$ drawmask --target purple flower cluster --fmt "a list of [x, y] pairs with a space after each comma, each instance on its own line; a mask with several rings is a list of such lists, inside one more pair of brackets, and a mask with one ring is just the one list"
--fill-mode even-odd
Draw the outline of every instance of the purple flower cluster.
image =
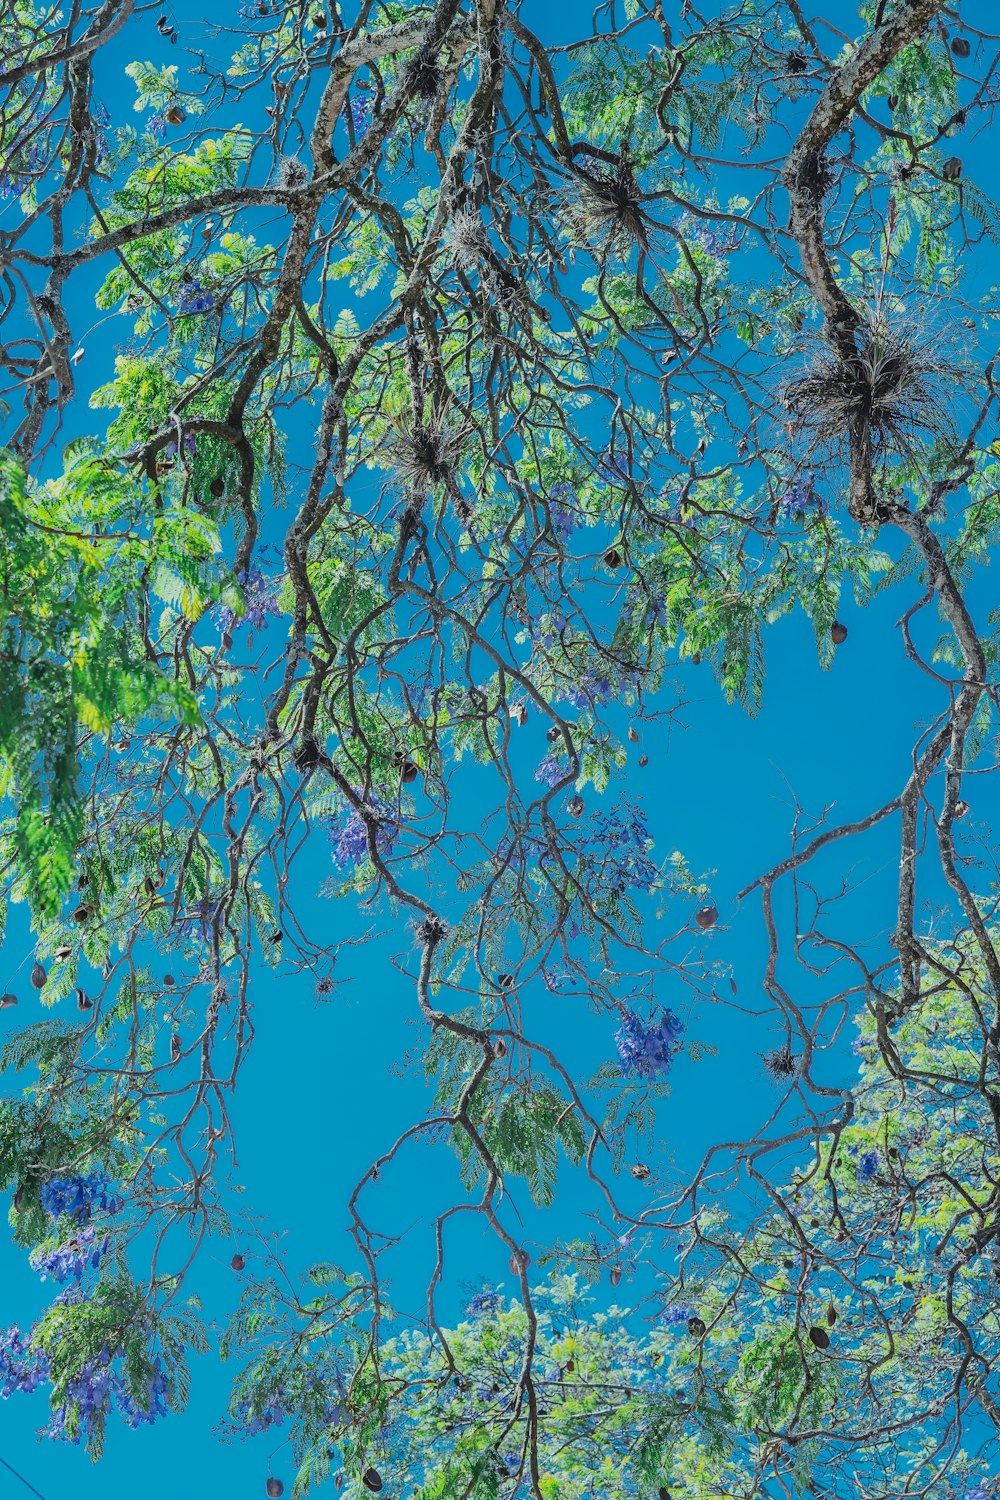
[[42, 1209], [53, 1219], [67, 1215], [80, 1225], [88, 1224], [95, 1207], [112, 1214], [118, 1212], [123, 1205], [119, 1197], [110, 1191], [110, 1180], [100, 1168], [85, 1176], [75, 1175], [50, 1179], [39, 1191]]
[[188, 315], [201, 313], [209, 311], [214, 307], [215, 301], [213, 295], [203, 287], [200, 281], [196, 278], [181, 284], [178, 300], [178, 313], [182, 315]]
[[708, 225], [685, 214], [680, 221], [680, 227], [685, 237], [698, 245], [716, 260], [721, 260], [736, 248], [735, 239], [723, 239]]
[[568, 764], [565, 759], [552, 754], [547, 754], [535, 770], [534, 779], [552, 788], [565, 778], [568, 770]]
[[204, 942], [209, 940], [216, 922], [223, 910], [224, 903], [220, 900], [214, 901], [206, 896], [197, 901], [177, 926], [178, 935], [183, 938], [199, 935]]
[[373, 116], [373, 104], [371, 94], [359, 91], [351, 97], [349, 106], [351, 119], [356, 140], [360, 141], [367, 130]]
[[85, 1363], [65, 1387], [66, 1400], [58, 1410], [46, 1433], [52, 1439], [79, 1444], [82, 1436], [88, 1436], [115, 1406], [126, 1423], [134, 1429], [154, 1422], [168, 1412], [167, 1397], [169, 1385], [158, 1357], [154, 1362], [144, 1400], [140, 1402], [121, 1373], [114, 1368], [111, 1354], [105, 1345], [97, 1359]]
[[30, 1264], [43, 1280], [50, 1278], [60, 1284], [73, 1280], [80, 1283], [87, 1269], [97, 1269], [110, 1244], [108, 1235], [97, 1241], [95, 1229], [84, 1229], [64, 1243], [48, 1251], [35, 1250], [30, 1257]]
[[965, 1494], [964, 1500], [992, 1500], [990, 1492], [984, 1485], [979, 1484]]
[[154, 138], [159, 141], [164, 137], [168, 123], [165, 113], [157, 111], [152, 114], [147, 121], [147, 128]]
[[691, 1308], [672, 1304], [664, 1310], [661, 1316], [661, 1321], [668, 1326], [674, 1326], [682, 1324], [686, 1324], [691, 1315]]
[[622, 1072], [648, 1079], [669, 1070], [674, 1056], [680, 1049], [680, 1039], [684, 1030], [683, 1024], [670, 1010], [665, 1010], [661, 1021], [654, 1027], [646, 1028], [634, 1013], [629, 1013], [615, 1037]]
[[628, 449], [624, 447], [615, 448], [609, 444], [604, 457], [598, 462], [595, 473], [602, 482], [620, 486], [627, 485], [631, 476], [631, 469]]
[[[197, 443], [196, 436], [192, 433], [184, 434], [183, 443], [184, 453], [193, 454], [197, 451]], [[176, 440], [168, 444], [165, 452], [168, 457], [177, 457], [179, 450]]]
[[227, 605], [218, 605], [214, 612], [217, 625], [222, 634], [229, 635], [234, 628], [245, 622], [249, 623], [254, 630], [266, 627], [268, 617], [279, 617], [281, 612], [276, 599], [281, 578], [267, 579], [259, 568], [252, 567], [238, 571], [237, 579], [243, 589], [245, 605], [245, 615], [239, 616]]
[[[368, 843], [366, 822], [358, 810], [352, 807], [347, 812], [330, 820], [330, 834], [334, 863], [341, 869], [356, 867], [368, 860]], [[399, 832], [399, 825], [388, 806], [377, 797], [373, 797], [366, 806], [379, 818], [374, 842], [378, 852], [384, 855], [391, 852]]]
[[802, 520], [810, 511], [818, 516], [827, 514], [827, 503], [813, 490], [814, 474], [810, 474], [806, 480], [796, 477], [778, 502], [778, 517], [783, 520]]
[[550, 512], [553, 530], [558, 541], [564, 543], [568, 541], [579, 522], [579, 515], [571, 506], [574, 496], [570, 485], [562, 483], [555, 487], [552, 493], [552, 502]]
[[591, 831], [583, 841], [584, 852], [582, 867], [607, 888], [621, 896], [630, 887], [647, 892], [653, 889], [659, 877], [658, 869], [649, 856], [653, 841], [642, 813], [635, 809], [620, 807], [608, 813], [595, 815]]
[[273, 1427], [280, 1427], [285, 1421], [288, 1414], [285, 1403], [287, 1399], [285, 1392], [279, 1388], [270, 1398], [264, 1406], [252, 1411], [250, 1401], [243, 1401], [236, 1409], [234, 1414], [237, 1420], [244, 1424], [246, 1436], [254, 1436], [266, 1432]]
[[872, 1181], [878, 1171], [880, 1163], [879, 1153], [871, 1149], [862, 1153], [858, 1165], [858, 1175], [860, 1180], [866, 1182]]
[[31, 1393], [49, 1376], [49, 1361], [44, 1352], [33, 1348], [28, 1338], [15, 1325], [0, 1332], [0, 1397], [6, 1399], [15, 1392]]
[[468, 1305], [468, 1312], [473, 1315], [485, 1313], [493, 1315], [503, 1307], [503, 1297], [498, 1291], [485, 1288], [472, 1296]]

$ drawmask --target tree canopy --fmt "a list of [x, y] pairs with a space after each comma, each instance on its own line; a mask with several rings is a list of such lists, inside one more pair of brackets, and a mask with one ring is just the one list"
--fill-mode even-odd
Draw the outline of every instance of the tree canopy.
[[[195, 1356], [232, 1367], [222, 1437], [269, 1436], [260, 1489], [445, 1500], [990, 1498], [1000, 1415], [1000, 949], [993, 810], [1000, 619], [984, 580], [1000, 518], [995, 261], [1000, 211], [988, 194], [1000, 51], [986, 0], [829, 0], [808, 14], [798, 0], [607, 0], [592, 13], [524, 0], [258, 0], [215, 14], [115, 0], [61, 9], [10, 0], [0, 47], [0, 583], [0, 859], [5, 956], [0, 1161], [14, 1242], [53, 1295], [0, 1334], [0, 1390], [20, 1413], [49, 1404], [42, 1431], [99, 1457], [112, 1429], [169, 1420], [187, 1402]], [[759, 714], [780, 621], [805, 621], [826, 670], [856, 646], [842, 617], [890, 601], [895, 670], [913, 685], [892, 752], [876, 723], [849, 768], [857, 814], [793, 803], [792, 837], [742, 891], [653, 836], [654, 809], [686, 797], [665, 756], [695, 692]], [[374, 1097], [350, 1119], [368, 1165], [353, 1185], [337, 1180], [325, 1135], [296, 1147], [336, 1189], [338, 1218], [317, 1265], [274, 1232], [275, 1203], [239, 1200], [240, 1119], [297, 1091], [292, 1075], [261, 1084], [254, 1041], [276, 996], [305, 1053], [347, 1054], [342, 975], [364, 951], [365, 1047], [418, 1083], [419, 1105], [398, 1129]], [[750, 1131], [686, 1158], [659, 1138], [673, 1080], [698, 1069], [748, 1016], [758, 1037]], [[754, 926], [758, 971], [737, 977], [723, 940], [736, 917]], [[238, 1296], [205, 1301], [199, 1268], [222, 1255]], [[416, 1227], [394, 1199], [404, 1173], [425, 1193]], [[410, 1025], [406, 1056], [392, 1054], [400, 1010]], [[751, 816], [729, 839], [755, 848]]]

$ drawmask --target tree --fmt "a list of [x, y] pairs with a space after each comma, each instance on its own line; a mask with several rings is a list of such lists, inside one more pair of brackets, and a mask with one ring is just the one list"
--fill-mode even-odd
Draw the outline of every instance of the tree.
[[[220, 1158], [232, 1149], [231, 1100], [254, 1039], [253, 979], [266, 965], [332, 990], [338, 945], [312, 907], [310, 858], [326, 839], [331, 896], [361, 895], [405, 933], [404, 956], [433, 1103], [394, 1143], [373, 1139], [373, 1164], [349, 1199], [355, 1264], [317, 1266], [303, 1295], [277, 1262], [249, 1288], [221, 1351], [241, 1361], [230, 1419], [252, 1433], [288, 1417], [294, 1430], [300, 1487], [331, 1470], [374, 1493], [385, 1481], [433, 1494], [594, 1494], [682, 1482], [687, 1493], [948, 1494], [980, 1475], [961, 1443], [995, 1427], [994, 1318], [985, 1268], [995, 1234], [999, 967], [989, 873], [973, 878], [969, 786], [991, 769], [996, 638], [976, 622], [975, 570], [988, 560], [998, 510], [987, 247], [997, 242], [996, 209], [953, 150], [990, 123], [996, 87], [987, 11], [970, 2], [960, 20], [935, 0], [865, 0], [859, 16], [808, 19], [795, 0], [708, 16], [657, 0], [601, 8], [586, 36], [555, 49], [542, 16], [504, 0], [245, 6], [238, 27], [159, 20], [157, 50], [183, 62], [131, 62], [136, 124], [112, 120], [110, 45], [135, 37], [138, 20], [126, 0], [63, 16], [19, 4], [6, 20], [0, 192], [9, 403], [0, 506], [5, 618], [0, 750], [10, 815], [0, 830], [6, 898], [30, 907], [32, 985], [77, 1019], [47, 1019], [14, 1034], [1, 1064], [35, 1070], [5, 1104], [4, 1181], [13, 1194], [10, 1222], [36, 1265], [68, 1290], [3, 1352], [4, 1390], [49, 1386], [56, 1431], [98, 1452], [112, 1409], [135, 1425], [183, 1403], [186, 1353], [207, 1335], [184, 1284], [207, 1237], [229, 1229]], [[678, 662], [709, 670], [728, 698], [754, 712], [765, 689], [764, 624], [801, 607], [814, 627], [821, 662], [845, 644], [842, 590], [900, 592], [902, 643], [935, 697], [897, 793], [847, 824], [797, 817], [794, 845], [743, 897], [760, 892], [769, 953], [763, 986], [786, 1041], [768, 1056], [782, 1103], [750, 1141], [717, 1148], [691, 1182], [635, 1160], [631, 1177], [651, 1182], [649, 1207], [634, 1212], [618, 1181], [654, 1124], [699, 1002], [716, 999], [725, 974], [693, 937], [720, 918], [709, 886], [680, 856], [664, 860], [627, 775], [629, 746], [679, 706], [669, 683]], [[443, 1136], [453, 1148], [465, 1188], [435, 1208], [425, 1326], [406, 1340], [395, 1331], [384, 1276], [385, 1236], [368, 1207], [381, 1173]], [[502, 1310], [481, 1297], [473, 1321], [447, 1331], [435, 1300], [446, 1297], [446, 1249], [470, 1211], [509, 1257], [521, 1302]], [[588, 1241], [567, 1234], [547, 1248], [557, 1275], [540, 1293], [506, 1186], [522, 1178], [537, 1205], [556, 1205], [560, 1162], [580, 1167], [594, 1189], [600, 1229]], [[841, 927], [853, 840], [899, 837], [895, 930], [872, 957], [868, 932]], [[555, 994], [604, 1018], [617, 1053], [594, 1080], [581, 1078], [545, 1037], [545, 1003]], [[581, 1302], [582, 1279], [650, 1276], [649, 1306], [685, 1314], [650, 1333]], [[861, 1083], [830, 1082], [818, 1067], [850, 1011], [863, 1018]], [[111, 369], [89, 379], [100, 324], [81, 310], [96, 275], [96, 310], [123, 338]], [[929, 652], [920, 613], [935, 605], [947, 633]], [[944, 912], [930, 937], [921, 928], [921, 898]]]

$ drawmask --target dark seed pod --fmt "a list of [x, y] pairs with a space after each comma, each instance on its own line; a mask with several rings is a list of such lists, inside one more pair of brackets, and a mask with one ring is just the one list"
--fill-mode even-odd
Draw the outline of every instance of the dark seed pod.
[[631, 1175], [637, 1180], [643, 1181], [648, 1179], [650, 1175], [650, 1169], [647, 1164], [637, 1163], [631, 1167]]
[[835, 620], [831, 627], [831, 638], [835, 646], [838, 646], [846, 640], [848, 635], [848, 628], [841, 622]]
[[13, 993], [7, 992], [0, 996], [0, 1008], [10, 1008], [16, 1006], [18, 1002], [17, 997]]
[[887, 97], [887, 105], [890, 111], [894, 111], [898, 106], [899, 101], [897, 95], [893, 94], [889, 94]]
[[75, 991], [78, 1009], [82, 1012], [91, 1009], [93, 1005], [92, 1001], [86, 994], [82, 988], [77, 987]]
[[269, 1477], [266, 1482], [266, 1495], [272, 1500], [276, 1500], [283, 1495], [284, 1489], [283, 1482], [279, 1479], [273, 1477]]
[[826, 1316], [827, 1324], [832, 1327], [837, 1322], [837, 1312], [835, 1307], [832, 1302], [827, 1306]]
[[621, 1266], [615, 1266], [611, 1268], [609, 1279], [612, 1287], [617, 1287], [621, 1282], [623, 1273]]
[[170, 23], [168, 18], [166, 15], [162, 15], [157, 18], [156, 25], [157, 29], [162, 33], [167, 33], [170, 29]]
[[319, 764], [321, 757], [319, 747], [314, 738], [305, 738], [294, 754], [293, 760], [297, 769], [304, 772], [309, 772]]
[[658, 1493], [658, 1500], [671, 1500], [671, 1496], [669, 1490], [664, 1486], [660, 1486]]
[[604, 562], [607, 567], [612, 570], [618, 569], [622, 564], [623, 559], [621, 553], [616, 548], [612, 547], [604, 554]]
[[546, 733], [546, 738], [549, 743], [554, 743], [562, 738], [562, 732], [558, 726], [551, 726]]
[[702, 1318], [696, 1315], [692, 1315], [688, 1320], [688, 1331], [691, 1336], [700, 1339], [704, 1337], [707, 1331], [707, 1326]]
[[503, 1038], [498, 1038], [493, 1045], [494, 1056], [501, 1058], [506, 1057], [508, 1049], [506, 1042]]
[[500, 973], [497, 977], [498, 986], [503, 989], [510, 989], [514, 983], [514, 979], [512, 975], [508, 973]]
[[704, 930], [708, 930], [717, 923], [719, 914], [717, 909], [714, 904], [708, 903], [697, 911], [695, 915], [695, 921], [698, 927]]
[[85, 904], [82, 904], [74, 910], [73, 916], [75, 921], [79, 924], [86, 922], [90, 916], [92, 911], [91, 907]]
[[272, 933], [269, 940], [271, 944], [280, 944], [283, 940], [283, 933], [280, 929]]
[[828, 1349], [830, 1345], [830, 1339], [826, 1330], [821, 1327], [816, 1326], [809, 1329], [809, 1336], [810, 1340], [817, 1349], [822, 1350]]
[[638, 766], [641, 768], [645, 768], [648, 764], [648, 756], [643, 755], [638, 758]]
[[969, 812], [969, 804], [965, 801], [961, 799], [955, 804], [954, 814], [955, 818], [962, 818]]
[[325, 30], [327, 23], [327, 19], [324, 13], [320, 12], [313, 15], [311, 19], [314, 26], [317, 30]]
[[173, 987], [175, 984], [175, 980], [173, 975], [168, 973], [169, 974], [164, 975], [163, 983], [165, 987]]
[[33, 988], [40, 991], [45, 985], [47, 978], [47, 972], [41, 963], [37, 959], [34, 963], [31, 974], [31, 983]]
[[[216, 498], [222, 497], [225, 492], [225, 482], [220, 476], [212, 479], [209, 485], [209, 490], [211, 495]], [[211, 229], [208, 233], [211, 234]]]
[[942, 175], [946, 181], [956, 181], [962, 176], [963, 165], [961, 159], [956, 156], [947, 159], [942, 166]]
[[583, 797], [578, 794], [576, 794], [569, 799], [567, 806], [567, 810], [571, 816], [578, 817], [582, 815], [585, 806]]
[[232, 1270], [239, 1273], [245, 1269], [246, 1261], [243, 1255], [238, 1252], [233, 1255], [230, 1263]]
[[13, 1196], [13, 1207], [15, 1211], [20, 1212], [23, 1206], [25, 1189], [23, 1184], [19, 1184]]
[[630, 726], [628, 730], [628, 739], [635, 744], [639, 739], [639, 733], [635, 728]]
[[967, 59], [970, 55], [971, 49], [969, 41], [963, 37], [955, 37], [951, 43], [951, 50], [954, 56], [960, 59]]
[[400, 774], [401, 780], [405, 783], [412, 783], [417, 777], [419, 773], [419, 768], [414, 762], [407, 760], [402, 763]]
[[68, 945], [61, 945], [55, 952], [54, 956], [57, 962], [64, 962], [72, 956], [72, 948]]
[[170, 107], [166, 112], [166, 118], [171, 125], [179, 126], [186, 120], [186, 111], [178, 103]]
[[789, 53], [785, 59], [785, 63], [787, 70], [790, 74], [799, 74], [806, 71], [808, 65], [805, 57], [797, 50]]
[[362, 1476], [362, 1481], [364, 1485], [370, 1492], [377, 1493], [381, 1491], [382, 1487], [382, 1479], [378, 1471], [374, 1467], [369, 1467]]

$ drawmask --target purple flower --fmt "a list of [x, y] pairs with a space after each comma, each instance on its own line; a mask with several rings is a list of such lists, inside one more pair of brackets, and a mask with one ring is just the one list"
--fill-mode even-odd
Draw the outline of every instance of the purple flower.
[[266, 1405], [253, 1409], [248, 1401], [244, 1401], [237, 1407], [234, 1416], [245, 1424], [245, 1431], [248, 1436], [254, 1436], [267, 1431], [272, 1427], [282, 1426], [287, 1416], [286, 1407], [283, 1403], [287, 1400], [286, 1393], [280, 1389], [271, 1396]]
[[669, 1070], [674, 1056], [680, 1049], [680, 1039], [684, 1030], [683, 1024], [670, 1010], [665, 1010], [658, 1026], [646, 1028], [634, 1013], [628, 1013], [622, 1026], [615, 1036], [622, 1072], [648, 1079]]
[[281, 612], [277, 602], [277, 594], [281, 581], [280, 577], [268, 580], [258, 568], [242, 569], [236, 576], [244, 591], [245, 613], [240, 617], [229, 605], [219, 604], [213, 611], [220, 634], [231, 635], [232, 629], [246, 621], [255, 629], [264, 628], [269, 617], [279, 617]]
[[34, 1349], [26, 1336], [14, 1325], [0, 1333], [0, 1397], [7, 1399], [15, 1392], [31, 1393], [49, 1375], [49, 1360], [43, 1351]]
[[225, 903], [221, 900], [213, 901], [206, 895], [197, 901], [181, 920], [177, 926], [178, 935], [183, 938], [198, 935], [207, 943], [216, 923], [223, 911]]
[[360, 140], [365, 133], [371, 121], [373, 109], [372, 100], [368, 92], [357, 92], [350, 98], [350, 115], [356, 139]]
[[161, 140], [165, 134], [168, 122], [164, 113], [157, 111], [152, 114], [147, 121], [147, 128], [156, 140]]
[[579, 523], [580, 518], [577, 512], [571, 507], [575, 497], [569, 484], [561, 483], [554, 488], [550, 508], [552, 527], [557, 540], [566, 543]]
[[601, 885], [619, 896], [631, 887], [649, 893], [655, 886], [659, 877], [658, 869], [649, 857], [653, 842], [643, 815], [636, 809], [621, 806], [608, 813], [594, 815], [591, 832], [582, 840], [582, 869]]

